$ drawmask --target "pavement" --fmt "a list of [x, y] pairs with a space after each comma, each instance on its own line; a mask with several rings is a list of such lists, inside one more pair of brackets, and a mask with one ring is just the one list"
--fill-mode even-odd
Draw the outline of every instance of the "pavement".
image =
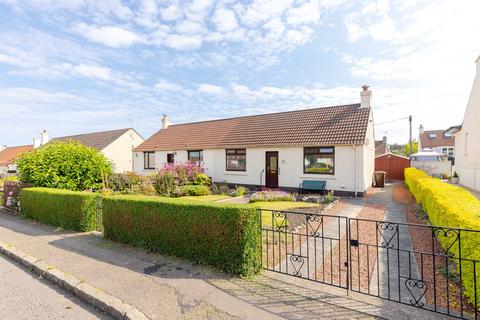
[[50, 319], [54, 320], [59, 319], [85, 320], [96, 319], [111, 319], [107, 315], [102, 313], [70, 294], [60, 289], [28, 270], [0, 256], [0, 295], [1, 299], [0, 306], [0, 319], [24, 320], [43, 319]]
[[272, 272], [266, 272], [252, 280], [241, 279], [204, 266], [196, 265], [181, 259], [159, 255], [107, 240], [99, 232], [79, 233], [59, 230], [21, 217], [0, 213], [0, 241], [40, 260], [44, 265], [60, 270], [65, 274], [73, 276], [84, 284], [94, 287], [98, 291], [117, 298], [123, 303], [133, 306], [150, 319], [376, 319], [439, 319], [438, 315], [402, 305], [361, 295], [355, 295], [350, 292], [293, 277]]

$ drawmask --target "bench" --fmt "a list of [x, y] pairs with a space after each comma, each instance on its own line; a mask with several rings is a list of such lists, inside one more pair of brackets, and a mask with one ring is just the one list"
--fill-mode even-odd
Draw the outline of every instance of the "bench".
[[303, 193], [304, 190], [317, 191], [325, 191], [326, 183], [326, 181], [322, 180], [303, 180], [301, 184], [299, 186], [300, 193]]

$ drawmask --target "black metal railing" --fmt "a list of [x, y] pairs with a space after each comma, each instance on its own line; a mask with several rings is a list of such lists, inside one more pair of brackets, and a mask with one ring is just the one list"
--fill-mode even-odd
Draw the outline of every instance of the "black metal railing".
[[480, 231], [465, 229], [397, 222], [344, 217], [317, 213], [268, 210], [263, 209], [259, 211], [262, 219], [262, 259], [263, 267], [268, 270], [322, 283], [459, 318], [477, 318], [480, 298], [477, 288], [480, 284]]

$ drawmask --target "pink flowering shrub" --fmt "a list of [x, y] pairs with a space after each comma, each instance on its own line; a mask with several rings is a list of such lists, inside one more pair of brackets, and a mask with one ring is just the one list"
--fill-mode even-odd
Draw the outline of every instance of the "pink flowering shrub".
[[190, 162], [186, 162], [184, 163], [165, 164], [159, 171], [159, 175], [169, 173], [173, 175], [175, 181], [175, 185], [186, 185], [194, 183], [195, 179], [198, 174], [203, 174], [205, 171], [203, 164], [201, 164]]

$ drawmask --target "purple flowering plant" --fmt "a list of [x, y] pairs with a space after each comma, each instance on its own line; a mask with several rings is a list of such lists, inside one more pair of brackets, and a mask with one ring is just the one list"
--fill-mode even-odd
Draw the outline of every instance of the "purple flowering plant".
[[260, 191], [253, 194], [252, 195], [250, 199], [250, 202], [268, 201], [295, 201], [295, 199], [294, 195], [284, 191]]
[[189, 162], [169, 164], [164, 164], [162, 168], [159, 169], [159, 174], [163, 174], [168, 173], [172, 174], [175, 180], [177, 185], [185, 185], [193, 183], [197, 174], [202, 174], [206, 171], [202, 163], [194, 162]]

